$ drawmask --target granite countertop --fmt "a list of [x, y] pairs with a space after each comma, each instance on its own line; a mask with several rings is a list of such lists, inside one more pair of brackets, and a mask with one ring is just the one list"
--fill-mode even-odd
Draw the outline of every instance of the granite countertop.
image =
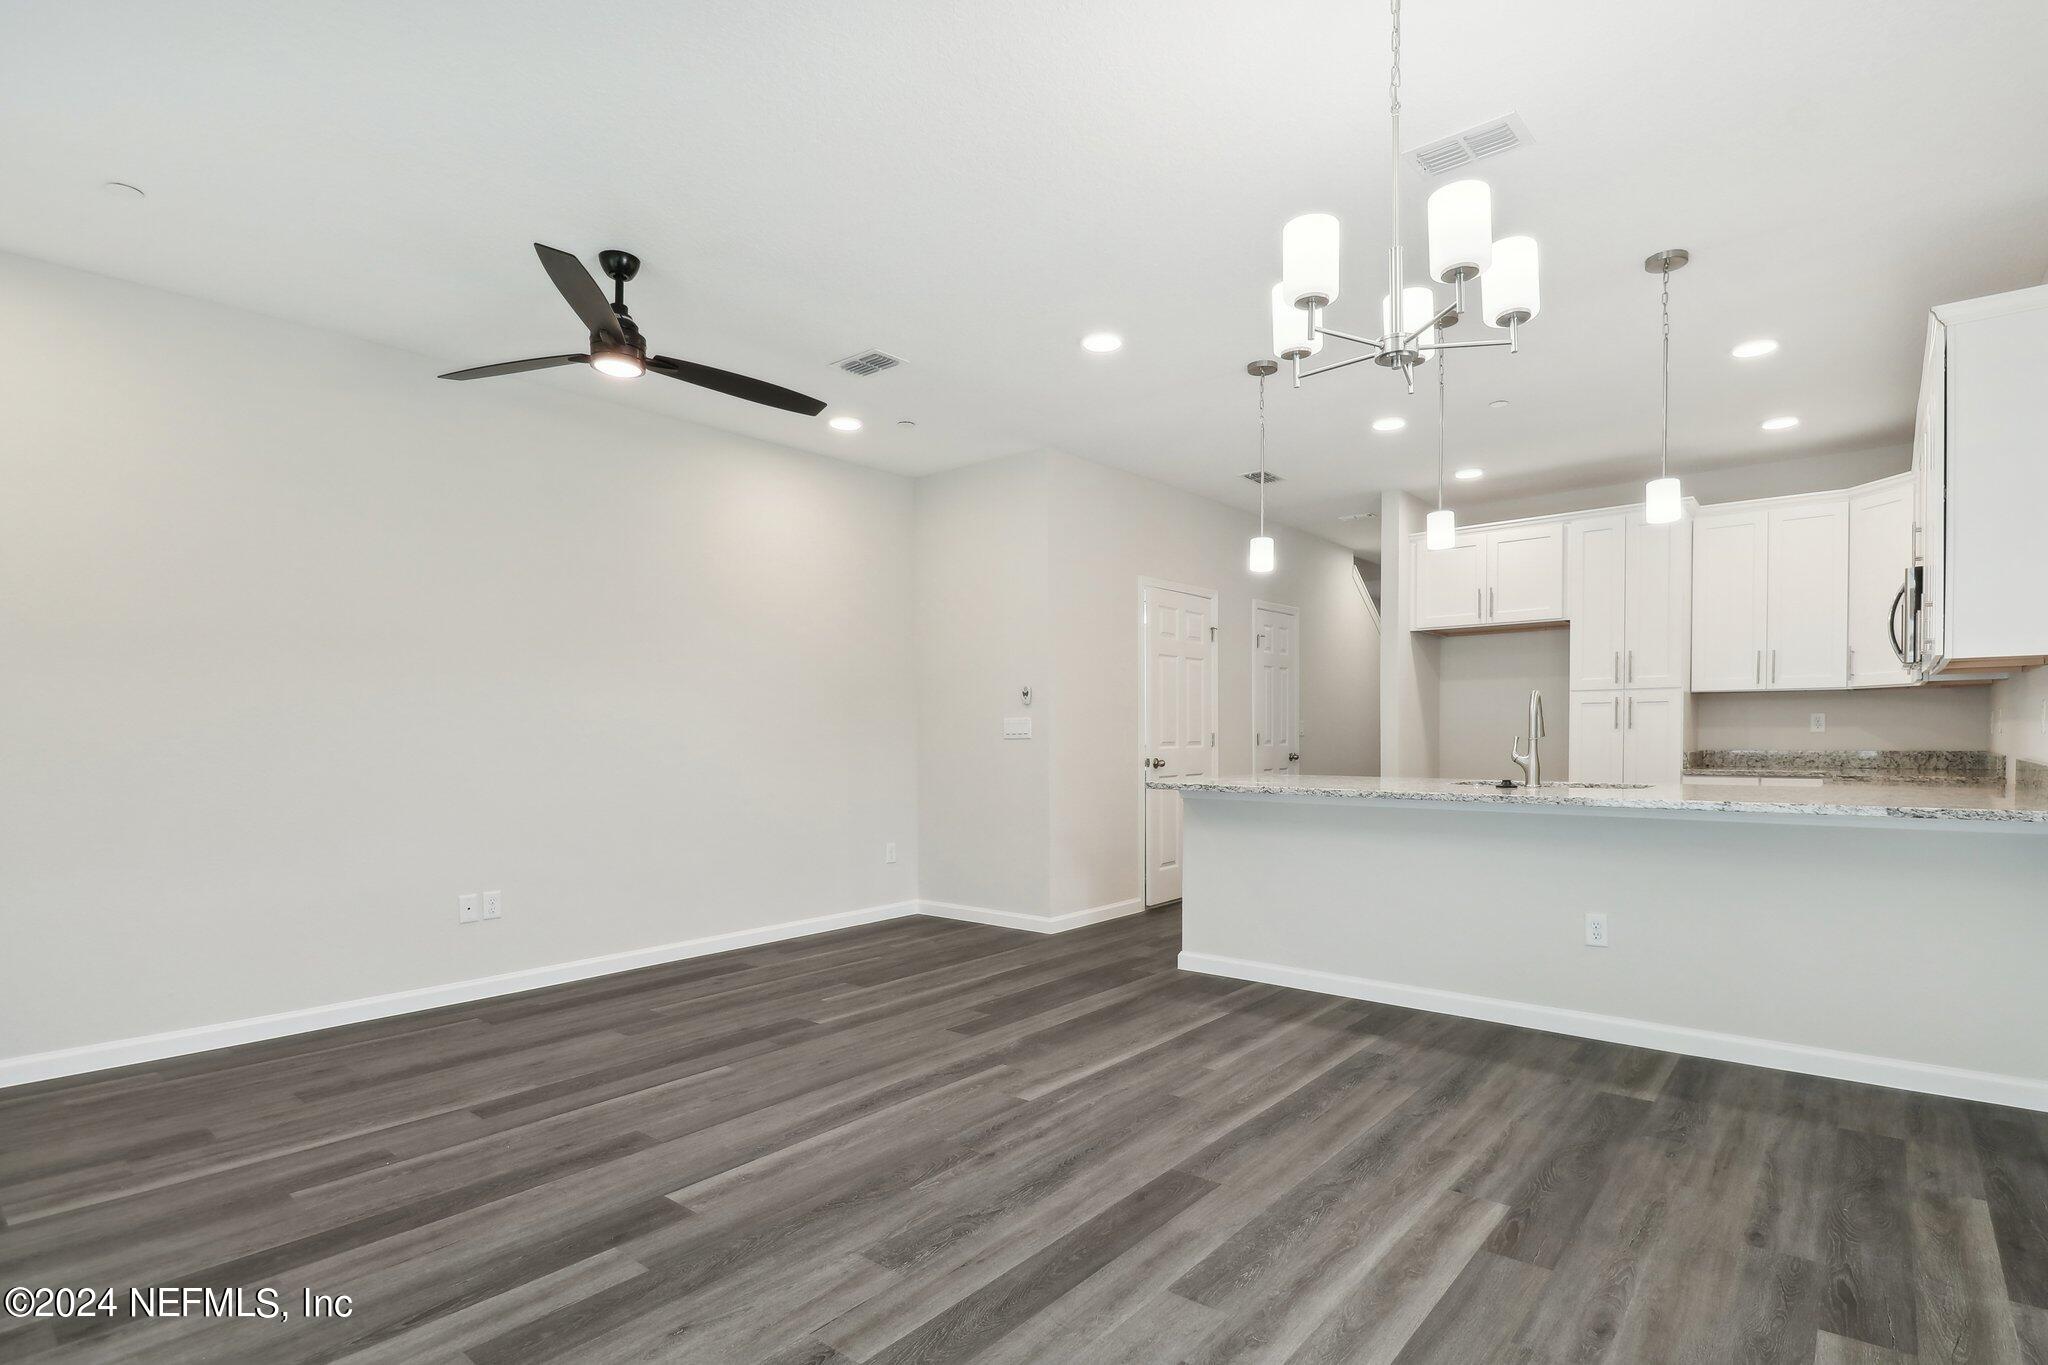
[[1793, 817], [1883, 818], [1972, 823], [2048, 824], [2048, 792], [2037, 790], [2010, 795], [2001, 787], [1930, 787], [1923, 784], [1867, 782], [1834, 789], [1759, 786], [1753, 789], [1677, 784], [1634, 787], [1560, 784], [1506, 789], [1446, 780], [1286, 774], [1150, 779], [1148, 787], [1198, 795], [1354, 799], [1478, 806], [1515, 805]]
[[1870, 783], [1956, 787], [2002, 787], [2006, 777], [2003, 757], [1983, 750], [1812, 750], [1714, 749], [1688, 752], [1683, 776], [1777, 777], [1819, 779], [1832, 783]]
[[1683, 770], [1683, 777], [1736, 777], [1816, 779], [1832, 784], [1883, 784], [1899, 786], [2003, 789], [2003, 774], [1902, 769], [1891, 771], [1852, 771], [1839, 769], [1768, 766], [1719, 766], [1711, 767], [1689, 766]]

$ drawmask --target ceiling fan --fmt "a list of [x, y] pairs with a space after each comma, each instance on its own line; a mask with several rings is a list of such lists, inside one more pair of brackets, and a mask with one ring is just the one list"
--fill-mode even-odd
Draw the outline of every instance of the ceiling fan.
[[624, 285], [638, 274], [639, 258], [619, 249], [600, 252], [600, 264], [615, 286], [610, 302], [585, 266], [574, 255], [536, 242], [534, 248], [550, 279], [590, 332], [589, 353], [565, 354], [486, 365], [444, 374], [440, 378], [462, 381], [583, 363], [613, 378], [635, 378], [650, 372], [781, 410], [814, 417], [827, 406], [823, 401], [749, 376], [665, 356], [648, 356], [640, 329], [630, 315], [624, 299]]

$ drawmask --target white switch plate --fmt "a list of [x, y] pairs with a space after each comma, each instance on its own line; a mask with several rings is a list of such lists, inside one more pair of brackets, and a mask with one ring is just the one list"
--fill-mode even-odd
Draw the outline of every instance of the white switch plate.
[[1824, 732], [1825, 728], [1825, 713], [1810, 713], [1810, 731], [1815, 733]]
[[1610, 943], [1607, 917], [1605, 913], [1593, 912], [1585, 915], [1585, 941], [1588, 946], [1605, 947]]
[[894, 842], [885, 843], [884, 862], [892, 865], [898, 861], [897, 846]]
[[499, 890], [482, 893], [482, 904], [481, 915], [484, 920], [496, 920], [502, 917], [502, 894]]
[[1032, 717], [1005, 717], [1003, 729], [1003, 739], [1030, 739], [1033, 733]]
[[458, 915], [460, 923], [476, 923], [480, 917], [480, 898], [475, 892], [458, 896]]

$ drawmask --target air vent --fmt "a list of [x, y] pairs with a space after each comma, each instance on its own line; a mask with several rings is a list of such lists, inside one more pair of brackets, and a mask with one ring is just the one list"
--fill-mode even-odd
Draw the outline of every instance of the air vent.
[[901, 363], [900, 359], [879, 350], [870, 350], [834, 362], [838, 369], [857, 376], [868, 376], [897, 366]]
[[1282, 481], [1282, 476], [1270, 472], [1252, 471], [1244, 473], [1241, 477], [1256, 484], [1272, 484]]
[[1514, 112], [1426, 145], [1409, 153], [1419, 170], [1429, 177], [1442, 176], [1478, 161], [1501, 155], [1534, 141], [1526, 125]]

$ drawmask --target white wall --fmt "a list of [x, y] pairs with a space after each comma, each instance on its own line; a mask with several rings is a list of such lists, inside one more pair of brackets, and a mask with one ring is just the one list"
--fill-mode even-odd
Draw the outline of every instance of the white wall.
[[[0, 490], [0, 1057], [318, 1005], [913, 898], [918, 860], [911, 615], [912, 492], [908, 481], [606, 403], [599, 378], [585, 400], [511, 378], [465, 385], [440, 382], [426, 359], [95, 276], [0, 256], [0, 371], [7, 376]], [[459, 926], [454, 897], [492, 888], [506, 895], [502, 922]]]
[[1377, 770], [1378, 641], [1368, 608], [1357, 590], [1350, 551], [1321, 538], [1268, 523], [1276, 542], [1276, 571], [1255, 577], [1246, 568], [1247, 543], [1256, 530], [1255, 516], [1146, 479], [1057, 453], [1050, 456], [1053, 683], [1046, 697], [1052, 755], [1050, 904], [1057, 915], [1141, 896], [1142, 840], [1140, 577], [1150, 577], [1218, 592], [1218, 745], [1222, 772], [1249, 772], [1253, 764], [1252, 603], [1256, 600], [1296, 607], [1300, 613], [1302, 772], [1368, 774]]
[[1990, 748], [2004, 755], [2037, 763], [2048, 763], [2048, 668], [2037, 668], [1993, 685], [1989, 690], [1990, 723], [1992, 734]]
[[[1912, 466], [1909, 441], [1860, 450], [1837, 451], [1738, 464], [1718, 464], [1699, 469], [1675, 465], [1686, 495], [1704, 505], [1841, 489], [1905, 472]], [[1642, 501], [1644, 482], [1654, 472], [1655, 452], [1650, 453], [1617, 480], [1597, 480], [1564, 490], [1513, 491], [1513, 477], [1501, 480], [1492, 494], [1474, 502], [1460, 501], [1458, 519], [1461, 525], [1572, 513], [1594, 508], [1622, 506]]]
[[1541, 691], [1544, 707], [1543, 772], [1546, 781], [1568, 780], [1570, 702], [1569, 679], [1569, 628], [1443, 636], [1439, 648], [1438, 741], [1435, 775], [1445, 778], [1522, 778], [1521, 769], [1508, 758], [1515, 737], [1526, 736], [1529, 692]]
[[[1047, 736], [1017, 742], [1002, 739], [1001, 718], [1026, 714], [1042, 727], [1050, 716], [1051, 653], [1049, 591], [1048, 460], [1042, 455], [989, 462], [918, 480], [915, 494], [921, 895], [927, 899], [985, 909], [1044, 916], [1050, 903], [1050, 751]], [[1034, 688], [1033, 705], [1024, 708], [1019, 691]]]
[[1380, 563], [1382, 567], [1380, 679], [1381, 725], [1380, 773], [1387, 776], [1436, 777], [1439, 718], [1441, 637], [1413, 632], [1407, 626], [1408, 537], [1424, 530], [1426, 509], [1422, 501], [1401, 492], [1382, 494]]
[[[1751, 748], [1804, 750], [1893, 749], [1949, 749], [1980, 750], [1991, 749], [1990, 688], [1979, 686], [1931, 686], [1910, 688], [1784, 693], [1703, 693], [1694, 695], [1695, 749]], [[1810, 731], [1810, 716], [1816, 712], [1825, 716], [1824, 733]]]

